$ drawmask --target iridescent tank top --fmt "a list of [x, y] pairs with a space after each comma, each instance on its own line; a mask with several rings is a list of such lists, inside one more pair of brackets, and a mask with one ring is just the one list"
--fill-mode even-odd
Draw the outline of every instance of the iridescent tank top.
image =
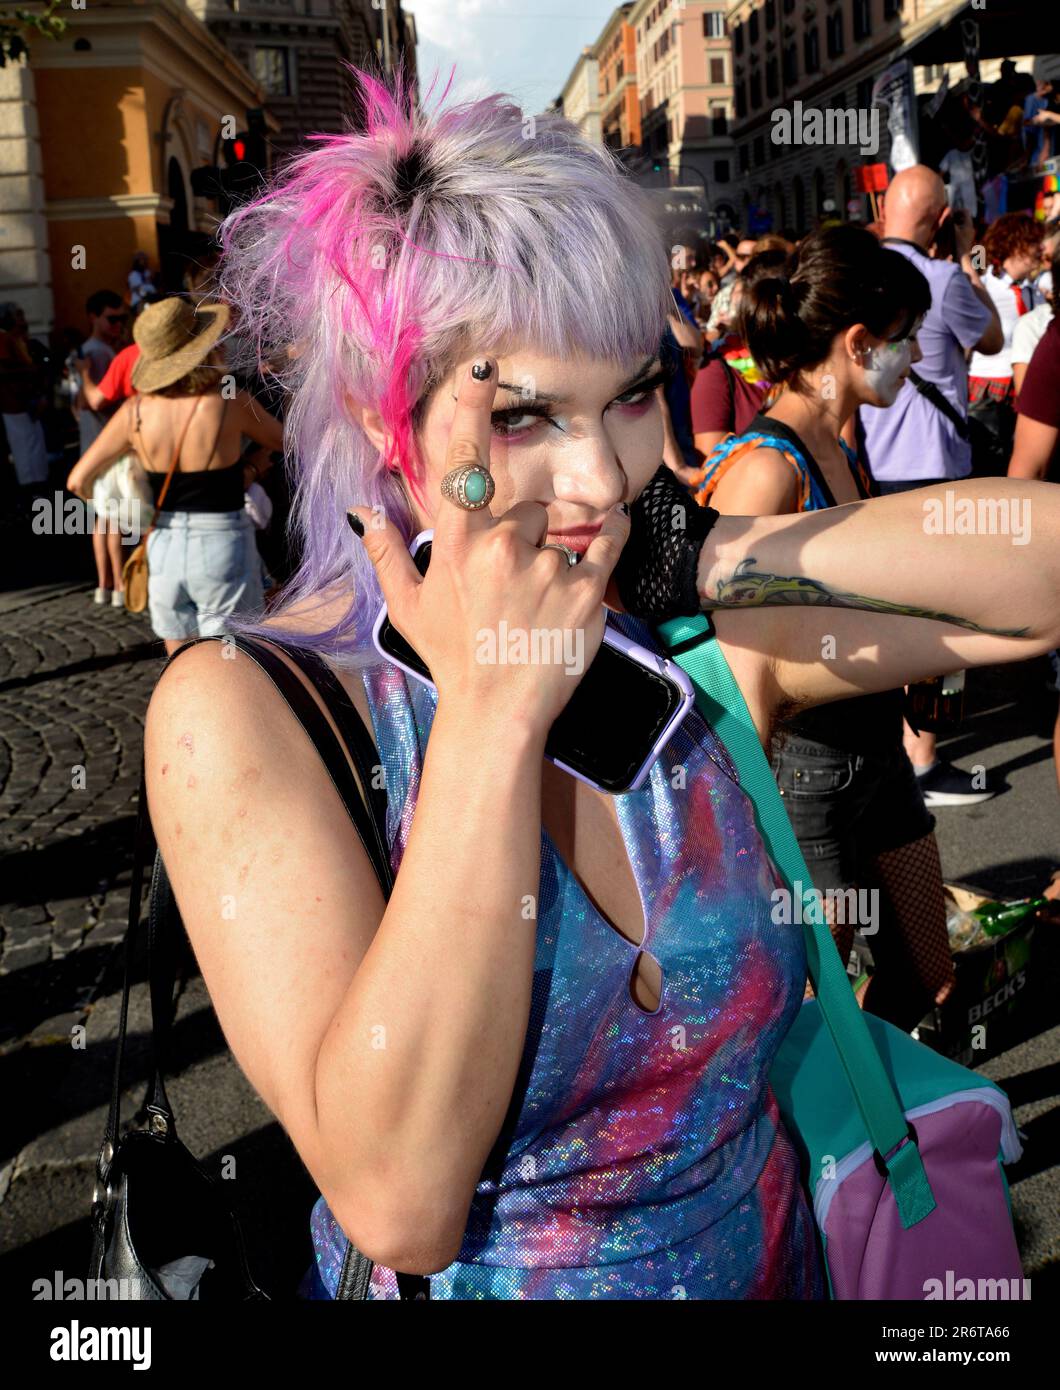
[[[628, 941], [598, 913], [543, 829], [532, 1001], [522, 1061], [504, 1127], [478, 1183], [458, 1259], [429, 1279], [432, 1299], [816, 1299], [823, 1291], [814, 1223], [800, 1187], [797, 1155], [780, 1122], [768, 1071], [802, 1001], [807, 966], [800, 929], [773, 923], [771, 893], [784, 884], [760, 840], [751, 806], [724, 748], [694, 710], [659, 756], [644, 789], [616, 797], [618, 820], [642, 901], [646, 932], [640, 948]], [[388, 835], [393, 866], [399, 868], [415, 809], [423, 757], [436, 705], [436, 693], [387, 664], [363, 672], [388, 796]], [[334, 1297], [347, 1240], [322, 1197], [311, 1217], [317, 1297]], [[649, 1014], [631, 996], [631, 979], [641, 948], [656, 958], [663, 972], [660, 1004]], [[608, 620], [643, 646], [658, 647], [649, 628], [630, 617]], [[394, 1272], [376, 1265], [369, 1297], [397, 1298]]]

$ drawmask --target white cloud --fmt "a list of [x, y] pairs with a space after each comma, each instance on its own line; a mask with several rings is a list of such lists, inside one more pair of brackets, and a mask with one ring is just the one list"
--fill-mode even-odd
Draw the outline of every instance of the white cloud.
[[574, 14], [566, 14], [571, 0], [410, 0], [406, 8], [414, 14], [417, 29], [419, 85], [423, 94], [437, 68], [439, 74], [431, 104], [444, 89], [453, 63], [457, 67], [446, 104], [498, 91], [508, 92], [529, 114], [543, 110], [559, 93], [583, 46], [595, 41], [614, 8], [614, 0], [575, 0]]

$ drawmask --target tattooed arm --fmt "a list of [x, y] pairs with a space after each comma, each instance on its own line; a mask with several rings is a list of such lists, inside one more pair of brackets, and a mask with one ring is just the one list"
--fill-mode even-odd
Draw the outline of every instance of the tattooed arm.
[[808, 705], [896, 687], [913, 680], [972, 666], [1022, 660], [1060, 646], [1060, 489], [1049, 483], [1011, 479], [970, 479], [796, 516], [721, 517], [709, 535], [700, 560], [698, 589], [726, 647], [745, 648], [765, 658], [777, 703]]

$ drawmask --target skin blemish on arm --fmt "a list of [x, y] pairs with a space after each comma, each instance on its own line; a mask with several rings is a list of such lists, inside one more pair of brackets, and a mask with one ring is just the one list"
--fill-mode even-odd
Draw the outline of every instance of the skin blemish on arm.
[[194, 788], [196, 785], [196, 779], [194, 775], [189, 775], [186, 785], [189, 788]]
[[261, 775], [261, 769], [251, 766], [244, 770], [229, 787], [230, 792], [237, 793], [260, 781]]
[[161, 769], [161, 775], [164, 776], [166, 775], [169, 769], [169, 763], [164, 763]]
[[185, 732], [179, 738], [177, 742], [179, 747], [193, 755], [193, 740], [190, 732]]

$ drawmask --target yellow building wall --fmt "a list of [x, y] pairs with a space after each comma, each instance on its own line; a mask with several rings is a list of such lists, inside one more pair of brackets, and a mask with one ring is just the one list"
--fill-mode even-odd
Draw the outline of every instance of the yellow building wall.
[[145, 75], [140, 68], [88, 68], [40, 68], [35, 73], [45, 189], [48, 201], [152, 191], [149, 126], [145, 118]]
[[[122, 195], [148, 195], [157, 191], [157, 158], [150, 132], [159, 128], [170, 89], [148, 72], [133, 68], [40, 69], [36, 73], [45, 199], [49, 204], [70, 199], [98, 199]], [[133, 254], [141, 249], [157, 264], [158, 249], [155, 217], [151, 213], [101, 217], [49, 217], [48, 237], [57, 330], [69, 326], [88, 329], [83, 303], [90, 294], [104, 287], [125, 295]], [[73, 248], [84, 247], [84, 269], [74, 268], [82, 261]]]

